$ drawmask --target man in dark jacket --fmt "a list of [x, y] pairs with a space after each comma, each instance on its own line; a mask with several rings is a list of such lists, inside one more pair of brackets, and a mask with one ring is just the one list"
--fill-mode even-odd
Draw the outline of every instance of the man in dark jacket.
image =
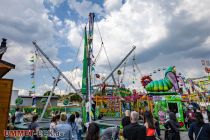
[[136, 111], [132, 111], [131, 114], [131, 123], [129, 125], [125, 126], [125, 128], [123, 130], [123, 135], [125, 139], [130, 140], [145, 140], [146, 138], [146, 127], [142, 125], [139, 125], [137, 121], [138, 121], [139, 115]]
[[190, 140], [194, 140], [193, 135], [194, 133], [195, 135], [195, 139], [200, 140], [209, 140], [210, 138], [210, 124], [208, 123], [204, 123], [203, 117], [201, 113], [199, 112], [198, 111], [195, 115], [196, 119], [196, 122], [195, 122], [191, 125], [189, 130], [188, 135], [190, 139]]
[[130, 124], [130, 112], [131, 111], [127, 110], [125, 112], [125, 117], [123, 117], [122, 122], [122, 124], [123, 128], [128, 125]]

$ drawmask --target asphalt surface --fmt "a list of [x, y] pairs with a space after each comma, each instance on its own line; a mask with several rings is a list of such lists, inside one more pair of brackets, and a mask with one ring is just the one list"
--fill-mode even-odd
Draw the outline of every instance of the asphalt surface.
[[[188, 133], [187, 131], [180, 131], [180, 134], [181, 140], [189, 140]], [[161, 131], [161, 139], [164, 140], [164, 131]]]

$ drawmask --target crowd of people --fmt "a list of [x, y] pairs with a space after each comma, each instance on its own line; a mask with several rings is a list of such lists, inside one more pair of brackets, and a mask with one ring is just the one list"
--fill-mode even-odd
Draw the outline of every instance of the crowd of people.
[[[177, 120], [177, 115], [173, 112], [169, 111], [167, 119], [163, 125], [165, 128], [165, 132], [164, 136], [161, 136], [159, 123], [158, 119], [153, 116], [152, 112], [148, 111], [141, 111], [139, 112], [126, 110], [122, 119], [121, 122], [122, 129], [120, 129], [120, 126], [110, 127], [101, 131], [99, 125], [94, 122], [88, 123], [87, 128], [86, 136], [86, 140], [118, 140], [122, 138], [126, 140], [161, 140], [161, 138], [165, 140], [180, 140], [180, 124]], [[84, 131], [85, 125], [84, 125], [79, 113], [77, 112], [71, 115], [64, 112], [59, 112], [57, 111], [52, 113], [52, 118], [49, 127], [50, 135], [48, 137], [49, 140], [82, 140], [82, 134]], [[210, 114], [208, 110], [203, 106], [195, 108], [192, 104], [190, 104], [187, 111], [184, 112], [185, 120], [185, 125], [188, 131], [188, 135], [190, 140], [210, 140]], [[33, 115], [28, 126], [29, 130], [39, 131], [38, 115], [34, 112], [30, 113], [21, 112], [20, 108], [17, 108], [14, 116], [10, 116], [8, 123], [8, 129], [14, 129], [14, 125], [13, 127], [12, 124], [20, 124], [23, 120], [23, 115]], [[37, 140], [42, 139], [37, 134], [30, 138], [33, 140]]]
[[[63, 112], [56, 111], [51, 114], [52, 116], [51, 122], [49, 124], [49, 131], [48, 140], [82, 140], [82, 136], [81, 138], [83, 127], [83, 123], [79, 113], [78, 112], [74, 112], [76, 113], [70, 115]], [[8, 121], [8, 125], [7, 129], [10, 130], [16, 129], [13, 127], [23, 122], [24, 122], [24, 115], [32, 114], [31, 118], [30, 122], [28, 126], [28, 129], [37, 132], [41, 129], [40, 128], [38, 121], [38, 114], [34, 113], [35, 112], [29, 113], [22, 112], [20, 108], [16, 108], [16, 111], [14, 115], [9, 117]], [[41, 140], [41, 136], [39, 135], [35, 135], [30, 138], [32, 140]]]
[[[122, 133], [123, 139], [128, 140], [162, 140], [160, 139], [169, 140], [179, 140], [181, 139], [180, 134], [180, 130], [181, 126], [176, 117], [176, 114], [173, 112], [168, 112], [168, 117], [164, 124], [163, 125], [165, 129], [165, 134], [163, 135], [161, 139], [160, 127], [157, 119], [154, 118], [152, 113], [150, 111], [146, 111], [144, 112], [140, 111], [139, 113], [135, 111], [129, 112], [131, 111], [127, 110], [125, 112], [125, 116], [122, 118], [122, 122], [121, 122], [123, 129]], [[190, 104], [187, 112], [185, 112], [186, 125], [188, 131], [188, 135], [190, 140], [210, 140], [210, 118], [208, 110], [203, 106], [202, 106], [198, 108], [194, 108]], [[86, 140], [118, 140], [120, 135], [120, 131], [119, 127], [112, 127], [105, 129], [100, 135], [100, 131], [98, 125], [95, 123], [91, 123], [89, 126], [87, 135]]]
[[[50, 132], [52, 132], [53, 136], [48, 137], [49, 140], [80, 140], [83, 138], [81, 137], [83, 128], [82, 127], [83, 125], [82, 120], [79, 113], [77, 112], [74, 113], [69, 116], [64, 112], [62, 113], [55, 113], [52, 118], [50, 125]], [[57, 133], [58, 132], [60, 133]]]

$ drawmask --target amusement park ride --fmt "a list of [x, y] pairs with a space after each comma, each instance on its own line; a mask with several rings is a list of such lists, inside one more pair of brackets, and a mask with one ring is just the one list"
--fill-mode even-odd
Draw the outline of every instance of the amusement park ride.
[[[86, 119], [86, 112], [90, 112], [88, 116], [93, 116], [91, 105], [88, 109], [90, 110], [86, 111], [85, 105], [85, 101], [92, 103], [94, 99], [96, 106], [95, 112], [96, 118], [99, 114], [103, 114], [104, 116], [117, 118], [122, 117], [124, 110], [128, 109], [133, 110], [139, 111], [144, 110], [148, 110], [153, 111], [154, 116], [159, 118], [161, 126], [166, 119], [166, 116], [169, 111], [173, 111], [177, 116], [179, 122], [184, 130], [184, 122], [183, 105], [191, 100], [195, 100], [198, 102], [202, 101], [206, 101], [203, 93], [208, 90], [203, 86], [210, 83], [208, 77], [198, 78], [185, 79], [181, 74], [177, 74], [175, 66], [171, 66], [163, 69], [165, 71], [164, 78], [160, 80], [152, 80], [152, 74], [143, 76], [138, 66], [135, 62], [135, 54], [133, 60], [133, 71], [134, 73], [136, 68], [140, 74], [141, 83], [145, 90], [143, 93], [143, 91], [139, 92], [135, 89], [131, 90], [126, 88], [123, 83], [123, 77], [124, 79], [126, 61], [136, 48], [136, 46], [133, 47], [117, 66], [113, 70], [111, 67], [107, 54], [106, 54], [109, 64], [111, 72], [107, 77], [103, 77], [99, 74], [94, 74], [93, 71], [97, 62], [97, 60], [103, 47], [105, 49], [101, 35], [100, 33], [101, 41], [101, 47], [95, 59], [93, 56], [93, 40], [94, 20], [95, 16], [94, 13], [89, 13], [89, 26], [88, 34], [85, 26], [84, 33], [84, 49], [82, 82], [82, 86], [81, 90], [77, 90], [75, 87], [41, 49], [34, 41], [33, 43], [35, 47], [48, 61], [58, 72], [58, 78], [56, 78], [51, 92], [43, 111], [40, 119], [42, 119], [56, 85], [59, 80], [59, 77], [62, 76], [78, 95], [82, 97], [83, 101], [82, 106], [83, 106], [82, 110], [83, 122], [92, 121], [92, 117], [89, 117], [89, 120]], [[102, 81], [100, 84], [93, 84], [92, 78], [90, 78], [94, 76]], [[122, 75], [122, 79], [117, 81], [114, 76], [117, 72], [118, 75]], [[112, 78], [114, 84], [110, 84], [107, 82], [109, 78]], [[123, 73], [119, 69], [123, 64], [124, 62]]]
[[[181, 129], [185, 129], [184, 122], [184, 104], [192, 100], [199, 102], [206, 102], [206, 94], [208, 90], [205, 87], [205, 85], [210, 84], [208, 77], [199, 78], [199, 79], [194, 78], [186, 79], [180, 74], [177, 74], [175, 66], [169, 66], [168, 68], [164, 68], [165, 73], [163, 79], [159, 80], [152, 80], [152, 74], [143, 76], [138, 66], [135, 61], [135, 53], [134, 55], [132, 65], [133, 63], [133, 77], [137, 76], [135, 75], [136, 69], [139, 73], [139, 82], [142, 82], [138, 86], [142, 86], [144, 89], [144, 91], [137, 91], [137, 89], [132, 90], [126, 87], [124, 83], [124, 77], [125, 73], [126, 61], [136, 48], [134, 45], [132, 48], [119, 63], [117, 66], [112, 69], [107, 54], [106, 54], [110, 69], [110, 73], [107, 77], [103, 77], [99, 74], [94, 72], [97, 61], [103, 47], [105, 49], [103, 41], [101, 35], [99, 30], [99, 32], [101, 39], [101, 47], [96, 57], [93, 57], [93, 40], [94, 20], [95, 16], [94, 13], [89, 13], [89, 24], [88, 33], [86, 27], [84, 29], [84, 42], [83, 65], [82, 82], [82, 86], [79, 91], [73, 84], [62, 72], [50, 59], [42, 50], [34, 40], [33, 44], [37, 52], [45, 58], [53, 68], [57, 71], [58, 75], [54, 78], [53, 87], [47, 100], [39, 120], [42, 120], [47, 108], [53, 93], [61, 77], [71, 86], [75, 93], [80, 96], [83, 100], [82, 105], [82, 116], [84, 122], [91, 122], [93, 117], [93, 108], [89, 104], [89, 110], [86, 111], [85, 104], [88, 100], [89, 103], [95, 102], [96, 107], [94, 111], [95, 119], [102, 114], [104, 116], [114, 118], [118, 118], [122, 117], [123, 113], [126, 109], [138, 111], [138, 112], [147, 110], [153, 112], [154, 116], [158, 118], [162, 127], [163, 127], [163, 124], [167, 118], [167, 114], [170, 110], [175, 113], [179, 122], [182, 127]], [[94, 76], [99, 79], [101, 79], [100, 83], [94, 85], [93, 78]], [[112, 77], [113, 84], [111, 84], [107, 81]], [[122, 72], [120, 69], [124, 63], [123, 70]], [[87, 121], [87, 115], [91, 116]], [[117, 73], [119, 79], [115, 78]], [[135, 83], [135, 77], [132, 82]], [[88, 112], [89, 114], [85, 113]]]

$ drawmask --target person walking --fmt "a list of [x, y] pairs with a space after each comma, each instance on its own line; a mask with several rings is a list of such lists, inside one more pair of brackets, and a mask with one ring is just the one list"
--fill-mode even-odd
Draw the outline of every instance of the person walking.
[[151, 112], [147, 111], [144, 113], [144, 118], [145, 124], [144, 124], [146, 128], [146, 140], [156, 140], [155, 136], [156, 134], [155, 123], [152, 115]]
[[154, 119], [155, 121], [156, 135], [157, 135], [160, 140], [161, 138], [160, 139], [161, 135], [161, 131], [158, 117], [157, 117]]
[[97, 123], [92, 122], [92, 123], [89, 124], [87, 133], [86, 140], [100, 140], [100, 129]]
[[16, 109], [15, 116], [15, 124], [20, 124], [21, 122], [22, 119], [23, 121], [23, 116], [24, 114], [25, 113], [21, 112], [20, 108], [17, 107]]
[[72, 140], [78, 140], [78, 136], [77, 138], [78, 134], [78, 127], [75, 121], [75, 114], [72, 114], [69, 118], [69, 120], [68, 121], [71, 126], [72, 130]]
[[75, 117], [76, 115], [75, 121], [77, 125], [78, 129], [78, 137], [77, 135], [78, 140], [82, 140], [81, 136], [82, 134], [82, 124], [83, 126], [82, 120], [79, 113], [77, 112], [75, 112]]
[[60, 114], [58, 114], [54, 117], [56, 117], [57, 123], [58, 125], [60, 122]]
[[57, 120], [56, 116], [53, 116], [50, 124], [50, 134], [51, 134], [48, 138], [48, 140], [56, 140], [56, 135], [55, 132], [56, 134], [55, 128], [57, 124]]
[[123, 131], [123, 135], [125, 139], [130, 140], [146, 140], [146, 127], [142, 125], [139, 125], [138, 123], [139, 115], [136, 111], [132, 111], [131, 114], [131, 123], [128, 125], [124, 127]]
[[89, 114], [89, 109], [90, 111], [89, 106], [90, 108], [90, 103], [87, 99], [86, 101], [86, 105], [85, 103], [86, 111], [86, 121], [89, 122], [89, 117], [91, 117]]
[[95, 122], [96, 118], [96, 101], [95, 103], [93, 96], [92, 98], [92, 105], [91, 109], [93, 114], [93, 119]]
[[[39, 125], [37, 121], [38, 120], [38, 116], [39, 115], [35, 114], [32, 119], [32, 122], [29, 124], [28, 129], [31, 130], [35, 131], [36, 134], [39, 130]], [[35, 135], [33, 136], [32, 136], [31, 140], [41, 140], [41, 138], [39, 136]]]
[[[188, 135], [190, 139], [190, 140], [209, 140], [210, 138], [210, 124], [208, 123], [206, 123], [204, 122], [202, 113], [198, 112], [196, 112], [195, 117], [196, 117], [196, 121], [191, 125], [189, 130]], [[195, 139], [194, 139], [193, 134], [195, 134]]]
[[201, 107], [201, 111], [204, 121], [204, 123], [209, 123], [209, 113], [206, 108], [207, 107], [203, 106]]
[[192, 105], [188, 105], [190, 106], [187, 108], [189, 108], [186, 115], [188, 122], [188, 128], [189, 128], [191, 124], [195, 121], [195, 113], [193, 109], [193, 106]]
[[179, 129], [180, 126], [178, 122], [177, 123], [176, 115], [172, 112], [170, 112], [169, 115], [169, 120], [165, 122], [167, 123], [164, 124], [164, 127], [168, 130], [165, 132], [167, 132], [165, 136], [165, 139], [168, 140], [180, 140], [180, 136]]
[[122, 123], [123, 128], [128, 125], [130, 124], [130, 110], [126, 110], [125, 112], [125, 116], [123, 118], [121, 123]]
[[70, 124], [67, 123], [66, 120], [67, 122], [67, 117], [65, 113], [61, 113], [60, 116], [60, 120], [59, 124], [57, 124], [55, 128], [56, 132], [58, 132], [63, 135], [59, 135], [56, 139], [57, 140], [72, 140], [72, 129], [70, 125]]

